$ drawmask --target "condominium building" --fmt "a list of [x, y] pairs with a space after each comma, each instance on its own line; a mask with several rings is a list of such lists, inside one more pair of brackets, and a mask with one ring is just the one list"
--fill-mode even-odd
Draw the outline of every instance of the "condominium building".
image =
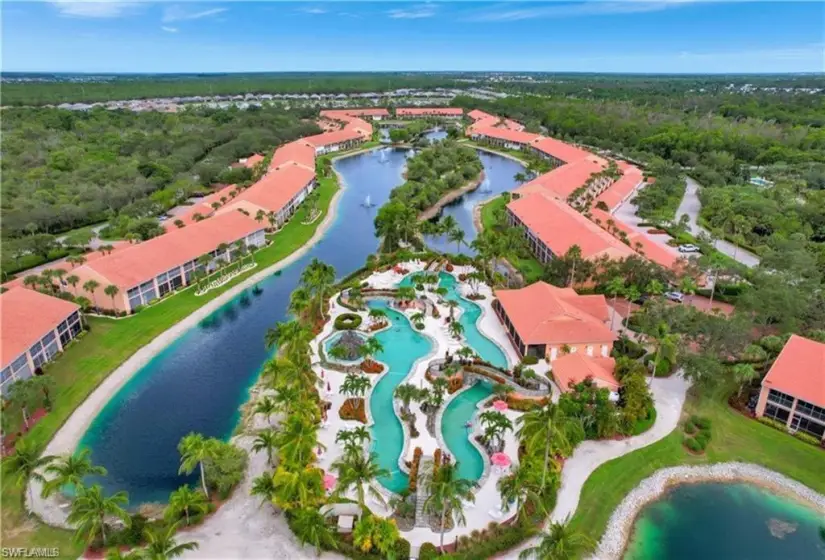
[[395, 111], [397, 118], [412, 119], [433, 117], [453, 119], [458, 119], [462, 117], [464, 113], [462, 108], [436, 107], [415, 107], [411, 108], [397, 108]]
[[785, 424], [789, 432], [801, 431], [820, 439], [825, 443], [825, 344], [796, 335], [792, 335], [762, 381], [760, 393], [755, 412], [758, 417], [764, 416], [772, 418]]
[[328, 132], [304, 138], [303, 140], [314, 147], [316, 156], [355, 148], [365, 141], [365, 131], [357, 129], [342, 129], [336, 131]]
[[15, 287], [0, 295], [0, 352], [0, 393], [7, 395], [8, 389], [15, 381], [29, 378], [36, 373], [38, 369], [51, 360], [69, 344], [82, 330], [82, 323], [79, 306], [75, 303], [41, 293], [27, 288]]

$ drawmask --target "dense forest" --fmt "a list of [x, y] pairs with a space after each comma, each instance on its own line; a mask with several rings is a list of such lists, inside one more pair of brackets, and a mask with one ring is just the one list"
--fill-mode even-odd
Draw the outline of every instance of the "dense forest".
[[71, 102], [101, 102], [120, 100], [191, 96], [205, 96], [253, 94], [354, 93], [379, 92], [404, 88], [466, 87], [473, 84], [458, 81], [460, 74], [372, 73], [282, 73], [274, 74], [184, 75], [123, 77], [119, 76], [108, 77], [105, 81], [94, 81], [90, 78], [83, 81], [3, 82], [3, 105], [32, 105], [57, 104]]

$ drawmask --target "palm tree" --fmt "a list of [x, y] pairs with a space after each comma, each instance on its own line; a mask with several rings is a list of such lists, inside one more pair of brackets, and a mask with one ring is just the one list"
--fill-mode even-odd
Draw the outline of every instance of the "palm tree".
[[105, 560], [143, 560], [144, 556], [144, 551], [141, 549], [134, 549], [127, 551], [122, 551], [118, 548], [111, 548], [106, 551]]
[[307, 288], [303, 287], [298, 287], [291, 293], [288, 311], [294, 315], [300, 317], [309, 309], [311, 302], [310, 294]]
[[314, 258], [302, 273], [301, 278], [301, 283], [317, 301], [318, 305], [318, 315], [322, 320], [324, 316], [324, 306], [326, 294], [335, 280], [335, 268], [315, 258]]
[[611, 278], [606, 287], [605, 290], [608, 295], [612, 297], [612, 311], [610, 321], [611, 330], [613, 327], [615, 314], [616, 312], [616, 305], [617, 297], [625, 293], [625, 283], [624, 279], [616, 275], [615, 277]]
[[479, 415], [479, 419], [484, 429], [484, 433], [482, 438], [487, 445], [494, 441], [498, 443], [503, 443], [503, 437], [506, 432], [513, 429], [513, 425], [511, 420], [507, 416], [500, 412], [493, 410], [487, 410]]
[[295, 320], [277, 323], [275, 327], [268, 330], [265, 336], [265, 340], [267, 347], [272, 347], [276, 345], [284, 350], [285, 357], [298, 367], [308, 366], [309, 356], [309, 344], [312, 339], [312, 334], [304, 324]]
[[86, 258], [81, 255], [69, 255], [66, 260], [72, 265], [72, 267], [81, 265], [86, 262]]
[[451, 215], [446, 215], [440, 220], [439, 225], [442, 232], [448, 233], [460, 227], [455, 218]]
[[340, 388], [341, 394], [350, 395], [357, 398], [363, 397], [371, 386], [371, 381], [364, 375], [355, 373], [351, 373], [346, 376]]
[[374, 356], [384, 350], [382, 343], [376, 337], [368, 337], [358, 349], [359, 354], [363, 357], [366, 362], [372, 362]]
[[39, 276], [31, 274], [24, 277], [23, 281], [23, 285], [32, 289], [36, 289], [36, 287], [40, 284], [41, 280]]
[[403, 410], [408, 413], [410, 411], [409, 407], [411, 402], [418, 399], [421, 392], [419, 388], [409, 382], [396, 387], [394, 394], [396, 398], [397, 398], [401, 401]]
[[411, 286], [400, 286], [396, 291], [396, 300], [403, 302], [409, 302], [415, 299], [416, 297], [414, 288]]
[[70, 275], [66, 278], [66, 282], [70, 285], [71, 285], [74, 293], [77, 294], [76, 289], [76, 287], [79, 281], [79, 277], [76, 275]]
[[671, 363], [675, 360], [676, 350], [676, 345], [678, 340], [677, 336], [670, 333], [670, 330], [665, 322], [660, 322], [652, 335], [656, 344], [656, 351], [653, 370], [650, 378], [655, 378], [660, 358], [663, 357]]
[[465, 238], [465, 232], [460, 227], [456, 227], [448, 232], [448, 240], [456, 243], [457, 247], [457, 252], [460, 252], [461, 245], [464, 244]]
[[631, 310], [631, 304], [639, 298], [641, 294], [638, 288], [634, 285], [630, 285], [625, 291], [625, 296], [627, 299], [627, 316], [624, 321], [624, 325], [626, 328], [629, 321]]
[[297, 415], [290, 415], [281, 426], [276, 439], [280, 452], [281, 460], [286, 463], [296, 465], [306, 465], [312, 454], [317, 442], [317, 425]]
[[337, 549], [337, 544], [336, 540], [325, 519], [318, 509], [314, 508], [304, 508], [296, 511], [293, 518], [292, 528], [296, 536], [303, 545], [308, 544], [316, 548], [316, 551], [320, 554], [322, 548], [326, 548]]
[[90, 449], [83, 449], [75, 455], [69, 454], [61, 458], [57, 461], [47, 466], [44, 472], [50, 475], [54, 475], [49, 481], [44, 484], [42, 496], [47, 497], [56, 491], [66, 486], [80, 487], [83, 483], [83, 479], [87, 476], [94, 475], [106, 476], [107, 472], [104, 467], [93, 465], [90, 458]]
[[471, 347], [465, 346], [461, 348], [455, 353], [459, 356], [464, 359], [470, 359], [475, 356], [475, 352]]
[[250, 494], [253, 496], [259, 496], [264, 501], [269, 502], [273, 502], [275, 497], [276, 489], [274, 481], [274, 476], [271, 472], [267, 472], [253, 479]]
[[362, 510], [366, 510], [365, 502], [367, 493], [381, 505], [385, 505], [385, 501], [374, 481], [380, 477], [386, 477], [390, 474], [388, 470], [380, 467], [377, 462], [377, 454], [354, 453], [344, 455], [333, 463], [332, 468], [336, 469], [339, 475], [338, 481], [335, 492], [335, 496], [340, 496], [352, 487], [356, 490], [358, 504], [361, 506]]
[[277, 447], [276, 443], [277, 439], [275, 431], [270, 428], [262, 430], [256, 434], [252, 444], [252, 451], [255, 452], [266, 451], [268, 464], [271, 465], [273, 464], [272, 458], [273, 452]]
[[541, 560], [570, 560], [581, 557], [584, 552], [595, 544], [589, 538], [570, 529], [568, 521], [561, 523], [552, 523], [547, 533], [537, 547], [526, 549], [519, 554], [519, 560], [534, 558]]
[[178, 523], [183, 514], [187, 527], [190, 523], [190, 514], [204, 514], [208, 512], [209, 508], [209, 504], [207, 498], [202, 492], [196, 491], [186, 484], [179, 488], [170, 494], [168, 505], [164, 512], [164, 518], [168, 521]]
[[276, 404], [272, 398], [266, 395], [263, 399], [257, 401], [253, 410], [254, 414], [260, 414], [264, 415], [268, 423], [270, 423], [272, 414], [277, 413], [277, 408]]
[[532, 504], [536, 511], [543, 515], [547, 513], [541, 498], [542, 487], [539, 482], [538, 474], [530, 465], [522, 464], [513, 469], [510, 474], [498, 481], [497, 488], [501, 494], [503, 511], [509, 511], [511, 502], [516, 501], [516, 510], [520, 518], [527, 514], [524, 506], [528, 503]]
[[410, 318], [413, 323], [420, 323], [424, 321], [425, 317], [424, 313], [420, 312], [416, 312], [418, 313], [413, 314]]
[[458, 477], [457, 464], [446, 463], [433, 470], [429, 474], [427, 482], [427, 488], [429, 495], [424, 503], [424, 510], [432, 515], [437, 515], [440, 519], [440, 546], [443, 551], [444, 543], [444, 533], [448, 516], [455, 517], [456, 523], [465, 524], [466, 520], [463, 513], [463, 505], [462, 500], [474, 502], [475, 498], [472, 492], [473, 482]]
[[741, 394], [745, 384], [750, 383], [758, 374], [754, 368], [753, 365], [744, 363], [738, 363], [733, 366], [731, 371], [734, 379], [738, 385], [737, 398], [741, 397]]
[[203, 491], [207, 498], [210, 496], [206, 482], [206, 477], [204, 461], [213, 457], [215, 452], [216, 447], [213, 440], [205, 438], [203, 435], [192, 432], [182, 438], [178, 445], [178, 450], [181, 456], [179, 473], [189, 474], [197, 468], [199, 468]]
[[378, 308], [371, 308], [369, 311], [369, 316], [373, 323], [380, 323], [385, 321], [387, 315], [385, 310]]
[[145, 535], [147, 541], [147, 545], [143, 553], [143, 557], [147, 560], [170, 560], [181, 556], [186, 552], [196, 550], [199, 546], [197, 542], [191, 541], [178, 544], [175, 539], [174, 536], [178, 528], [178, 524], [174, 524], [164, 529], [146, 530]]
[[118, 286], [112, 284], [107, 286], [104, 290], [104, 294], [108, 295], [112, 300], [112, 304], [113, 310], [115, 307], [115, 297], [119, 292]]
[[95, 292], [98, 287], [100, 286], [99, 282], [92, 279], [85, 282], [82, 287], [86, 292], [91, 293], [95, 308], [97, 308]]
[[456, 321], [452, 321], [449, 326], [449, 330], [453, 337], [459, 339], [464, 331], [464, 327], [460, 322]]
[[29, 409], [38, 406], [37, 401], [37, 395], [35, 390], [33, 384], [29, 382], [31, 378], [17, 381], [11, 384], [6, 398], [9, 403], [20, 409], [22, 416], [24, 425], [27, 430], [30, 426], [30, 420]]
[[[44, 482], [46, 478], [40, 473], [41, 469], [48, 467], [57, 457], [47, 455], [41, 456], [34, 446], [28, 443], [28, 440], [21, 439], [16, 442], [14, 453], [10, 457], [3, 461], [2, 466], [4, 473], [8, 476], [15, 476], [17, 485], [21, 488], [25, 487], [30, 479]], [[29, 485], [28, 490], [29, 503], [33, 503], [33, 495], [31, 485]]]
[[521, 184], [527, 181], [527, 176], [525, 173], [521, 172], [517, 172], [514, 176], [513, 178], [517, 183]]
[[83, 296], [77, 296], [74, 301], [85, 313], [91, 308], [92, 302], [87, 298]]
[[185, 223], [180, 219], [176, 219], [173, 223], [177, 228], [181, 228], [185, 227]]
[[517, 422], [521, 425], [518, 431], [519, 437], [527, 441], [529, 445], [537, 445], [543, 442], [545, 447], [541, 485], [545, 488], [551, 450], [565, 452], [569, 451], [569, 443], [566, 436], [565, 427], [567, 420], [562, 410], [555, 403], [549, 402], [542, 407], [531, 410], [520, 417]]
[[127, 492], [120, 491], [110, 496], [105, 496], [100, 485], [96, 484], [90, 487], [82, 486], [77, 487], [75, 497], [71, 504], [70, 512], [67, 518], [67, 522], [76, 527], [75, 539], [79, 542], [84, 542], [91, 544], [99, 535], [102, 540], [102, 545], [106, 545], [106, 516], [115, 516], [128, 526], [131, 520], [128, 513], [122, 506], [128, 502]]
[[289, 511], [300, 508], [315, 507], [325, 499], [325, 491], [323, 481], [323, 473], [320, 469], [306, 465], [302, 466], [292, 465], [288, 467], [279, 466], [273, 478], [275, 504], [285, 511]]

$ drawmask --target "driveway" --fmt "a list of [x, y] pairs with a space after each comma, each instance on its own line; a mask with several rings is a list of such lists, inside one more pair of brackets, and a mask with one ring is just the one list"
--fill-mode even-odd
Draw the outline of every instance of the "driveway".
[[[701, 209], [701, 203], [698, 197], [699, 184], [691, 178], [687, 176], [685, 193], [676, 213], [677, 220], [683, 215], [688, 215], [689, 219], [689, 230], [692, 235], [698, 236], [702, 233], [709, 235], [709, 232], [697, 223], [699, 213]], [[753, 267], [759, 264], [760, 260], [756, 255], [729, 242], [724, 240], [718, 240], [714, 247], [720, 252], [732, 258], [742, 264], [749, 267]]]

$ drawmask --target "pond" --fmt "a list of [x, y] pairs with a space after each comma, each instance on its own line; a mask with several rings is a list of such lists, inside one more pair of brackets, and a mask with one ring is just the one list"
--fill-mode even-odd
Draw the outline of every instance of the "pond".
[[[268, 328], [286, 319], [290, 294], [298, 285], [301, 272], [313, 257], [334, 265], [339, 278], [358, 269], [378, 247], [373, 221], [378, 208], [387, 200], [390, 190], [401, 183], [408, 152], [385, 148], [336, 161], [333, 166], [340, 174], [346, 187], [339, 201], [337, 216], [325, 236], [302, 258], [258, 284], [262, 290], [259, 295], [247, 290], [220, 308], [157, 355], [130, 379], [95, 418], [80, 443], [80, 447], [90, 447], [93, 461], [108, 469], [108, 475], [98, 480], [107, 492], [127, 490], [133, 507], [140, 503], [166, 501], [170, 492], [187, 482], [196, 482], [195, 476], [178, 476], [179, 456], [176, 445], [186, 433], [197, 432], [209, 437], [229, 438], [240, 419], [239, 407], [245, 402], [263, 364], [272, 355], [264, 346], [263, 337]], [[510, 160], [495, 156], [486, 160], [493, 169], [508, 165]], [[375, 207], [364, 207], [367, 196]]]
[[754, 560], [763, 559], [802, 559], [825, 558], [825, 519], [810, 508], [753, 485], [741, 483], [702, 483], [677, 486], [660, 499], [646, 506], [635, 523], [632, 538], [625, 556], [625, 560], [682, 559], [726, 560], [737, 558]]

